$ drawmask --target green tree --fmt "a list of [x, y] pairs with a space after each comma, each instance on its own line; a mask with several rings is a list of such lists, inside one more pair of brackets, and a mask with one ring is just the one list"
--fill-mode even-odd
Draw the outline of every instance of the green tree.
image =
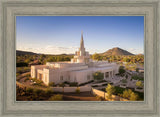
[[50, 62], [55, 62], [55, 60], [56, 62], [55, 57], [51, 56], [45, 61]]
[[125, 71], [124, 66], [120, 66], [119, 69], [119, 74], [121, 75], [125, 73]]
[[96, 53], [92, 55], [92, 59], [95, 60], [100, 60], [100, 55]]
[[106, 91], [108, 95], [108, 98], [111, 99], [112, 98], [112, 94], [116, 91], [115, 90], [114, 86], [113, 86], [109, 84], [108, 84], [106, 88]]
[[127, 80], [128, 76], [128, 75], [125, 76]]
[[123, 83], [127, 83], [127, 80], [126, 79], [122, 79], [121, 82]]
[[96, 80], [103, 80], [104, 76], [104, 73], [99, 72], [95, 72], [93, 75], [93, 78]]
[[29, 58], [27, 58], [27, 60], [26, 58], [24, 62], [28, 64], [31, 62]]

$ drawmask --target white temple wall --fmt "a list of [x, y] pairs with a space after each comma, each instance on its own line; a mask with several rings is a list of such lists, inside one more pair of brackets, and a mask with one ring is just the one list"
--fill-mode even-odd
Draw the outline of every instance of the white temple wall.
[[47, 66], [45, 65], [32, 65], [31, 68], [31, 77], [33, 78], [37, 78], [37, 70], [40, 69], [45, 68]]
[[31, 66], [31, 76], [32, 78], [36, 78], [37, 76], [36, 77], [37, 73], [35, 66]]
[[[77, 72], [70, 72], [71, 78], [71, 82], [78, 82], [79, 84], [82, 83], [89, 82], [87, 81], [93, 80], [93, 72], [91, 71], [85, 70], [87, 71]], [[88, 78], [88, 76], [89, 76], [89, 77]]]
[[76, 77], [76, 73], [74, 72], [69, 72], [70, 78], [70, 82], [77, 82], [76, 79], [77, 81]]
[[54, 70], [56, 71], [50, 70], [49, 75], [49, 82], [54, 82], [55, 84], [62, 83], [66, 81], [68, 81], [68, 77], [69, 75], [67, 71], [58, 71]]
[[43, 77], [42, 81], [47, 85], [49, 84], [49, 69], [43, 69]]

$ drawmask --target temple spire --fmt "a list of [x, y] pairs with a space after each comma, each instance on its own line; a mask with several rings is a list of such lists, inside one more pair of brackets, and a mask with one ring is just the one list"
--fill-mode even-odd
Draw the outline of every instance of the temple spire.
[[83, 50], [84, 49], [84, 45], [83, 34], [83, 30], [81, 33], [81, 41], [80, 46], [80, 50]]

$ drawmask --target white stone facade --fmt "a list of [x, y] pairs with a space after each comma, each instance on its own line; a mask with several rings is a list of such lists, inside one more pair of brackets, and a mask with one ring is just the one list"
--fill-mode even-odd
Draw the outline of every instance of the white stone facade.
[[93, 61], [90, 57], [89, 53], [85, 51], [83, 37], [83, 35], [81, 35], [81, 42], [80, 47], [78, 52], [77, 50], [73, 59], [71, 59], [71, 62], [47, 62], [46, 65], [32, 65], [31, 68], [31, 76], [32, 78], [36, 78], [42, 80], [47, 86], [50, 82], [54, 82], [55, 84], [62, 83], [66, 81], [71, 82], [76, 82], [79, 84], [87, 82], [91, 80], [93, 80], [93, 73], [99, 71], [103, 73], [104, 73], [104, 78], [109, 78], [114, 76], [118, 71], [119, 66], [115, 63], [109, 63], [106, 61]]

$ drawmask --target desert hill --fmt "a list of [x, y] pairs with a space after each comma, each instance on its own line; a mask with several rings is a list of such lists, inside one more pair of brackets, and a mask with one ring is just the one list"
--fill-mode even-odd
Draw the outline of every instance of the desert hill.
[[16, 55], [36, 55], [38, 53], [35, 53], [27, 51], [16, 50]]
[[135, 55], [127, 51], [117, 47], [110, 49], [107, 51], [101, 54], [104, 55], [106, 56], [107, 55]]

